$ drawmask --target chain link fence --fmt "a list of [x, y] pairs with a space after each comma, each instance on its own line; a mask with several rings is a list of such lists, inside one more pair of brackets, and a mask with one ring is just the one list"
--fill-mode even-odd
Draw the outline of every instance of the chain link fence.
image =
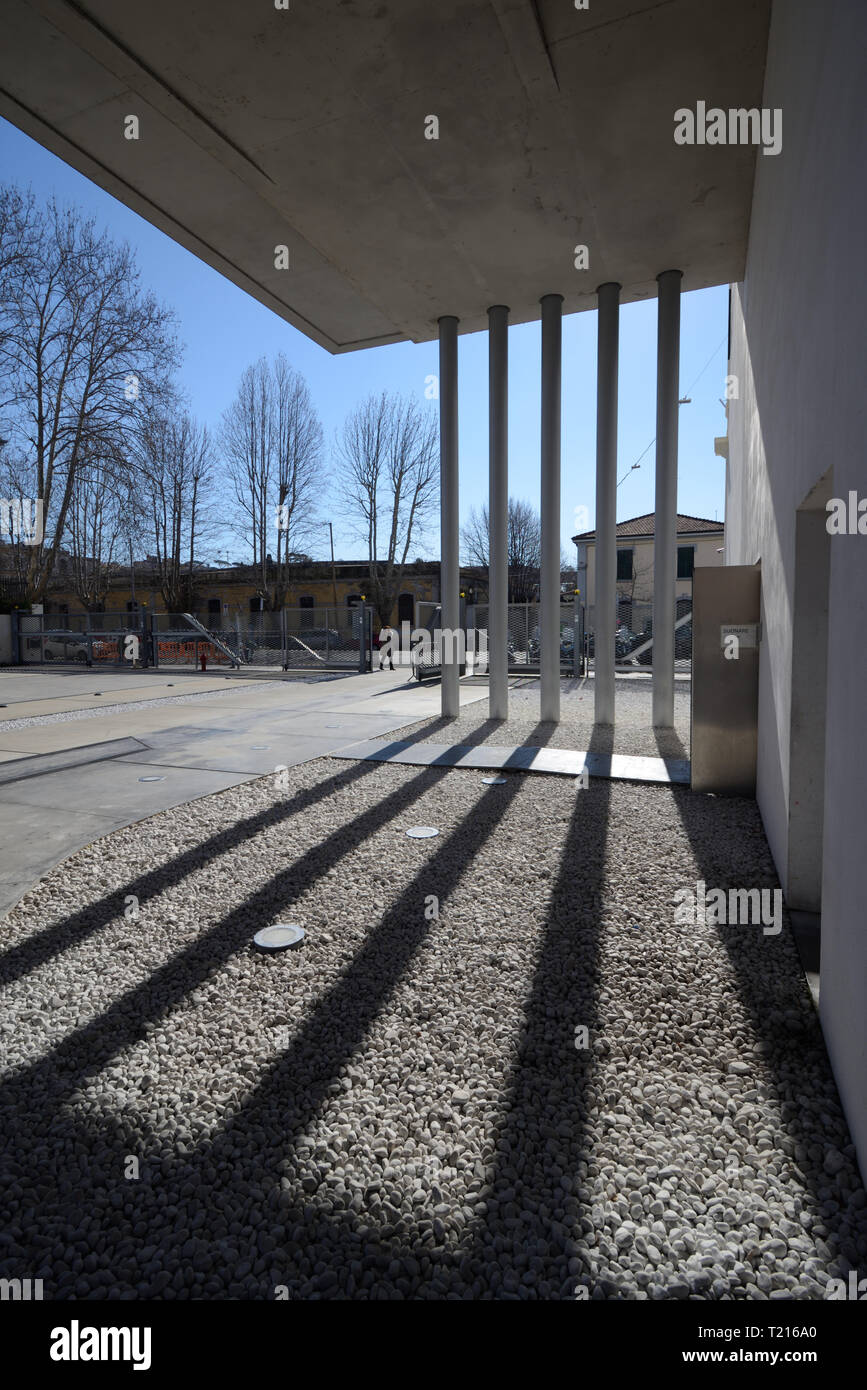
[[[362, 640], [366, 622], [368, 641], [366, 651], [370, 649], [370, 612], [360, 605], [349, 608], [321, 607], [288, 608], [244, 615], [212, 625], [204, 614], [197, 619], [207, 634], [219, 645], [206, 657], [218, 665], [231, 664], [232, 657], [240, 665], [268, 668], [318, 670], [358, 670], [362, 659]], [[195, 642], [185, 615], [158, 614], [160, 661], [183, 664], [194, 659]], [[199, 635], [199, 657], [206, 643]]]
[[[507, 619], [508, 669], [510, 674], [538, 674], [540, 666], [541, 639], [540, 634], [540, 605], [536, 603], [514, 603], [508, 605]], [[486, 674], [488, 670], [489, 650], [489, 604], [461, 605], [461, 624], [466, 634], [466, 661], [459, 666], [460, 674], [473, 673]], [[440, 605], [427, 601], [417, 601], [414, 627], [428, 631], [429, 639], [425, 647], [418, 646], [413, 650], [412, 669], [419, 679], [439, 675], [441, 667], [441, 628]], [[582, 614], [572, 606], [562, 605], [561, 611], [559, 648], [561, 671], [564, 675], [578, 674], [581, 668]]]
[[130, 613], [114, 612], [66, 615], [13, 613], [13, 649], [16, 641], [19, 661], [26, 665], [71, 664], [85, 666], [121, 666], [143, 661], [147, 640], [144, 614], [138, 611]]
[[[615, 663], [618, 670], [650, 673], [653, 660], [653, 601], [619, 600], [615, 636]], [[676, 602], [675, 633], [675, 672], [691, 675], [692, 657], [692, 598], [679, 598]], [[586, 608], [586, 649], [591, 665], [595, 657], [595, 605]]]
[[207, 618], [184, 613], [112, 612], [66, 615], [13, 613], [13, 646], [22, 665], [130, 666], [134, 664], [175, 667], [209, 667], [230, 669], [245, 666], [291, 670], [354, 670], [369, 669], [372, 640], [371, 610], [359, 605], [351, 608], [299, 608], [253, 614], [210, 626]]

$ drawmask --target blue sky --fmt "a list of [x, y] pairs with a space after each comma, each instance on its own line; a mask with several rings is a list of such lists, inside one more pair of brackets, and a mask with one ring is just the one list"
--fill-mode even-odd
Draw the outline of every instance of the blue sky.
[[[40, 200], [54, 195], [83, 207], [118, 240], [127, 240], [135, 249], [144, 284], [176, 312], [186, 350], [180, 378], [195, 416], [215, 430], [245, 367], [260, 356], [282, 352], [307, 378], [329, 445], [347, 412], [368, 393], [385, 390], [424, 396], [426, 376], [437, 371], [437, 343], [393, 345], [335, 357], [325, 351], [105, 192], [0, 117], [0, 180], [30, 186]], [[725, 433], [724, 392], [728, 290], [723, 286], [682, 295], [680, 394], [692, 397], [680, 410], [678, 511], [711, 518], [724, 516], [725, 461], [714, 455], [713, 437]], [[622, 307], [621, 318], [618, 470], [618, 521], [654, 510], [654, 449], [645, 450], [655, 434], [656, 300]], [[562, 543], [570, 556], [576, 506], [587, 506], [593, 525], [595, 484], [596, 313], [588, 312], [563, 318]], [[510, 493], [539, 506], [540, 326], [538, 322], [510, 329]], [[461, 518], [487, 499], [487, 334], [461, 336], [459, 354]], [[339, 514], [335, 497], [324, 497], [321, 518], [333, 521], [337, 558], [356, 558], [359, 549]], [[327, 553], [327, 526], [310, 538], [309, 553], [324, 559]], [[428, 557], [438, 554], [438, 530], [436, 526], [415, 552]], [[237, 542], [230, 542], [230, 558], [243, 558]], [[640, 469], [629, 470], [643, 452]]]

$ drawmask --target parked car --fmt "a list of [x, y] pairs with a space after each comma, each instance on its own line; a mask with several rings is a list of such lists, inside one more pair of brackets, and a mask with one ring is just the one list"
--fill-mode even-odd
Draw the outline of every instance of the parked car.
[[72, 661], [83, 664], [87, 662], [87, 646], [85, 637], [71, 634], [67, 636], [54, 636], [42, 638], [43, 656], [44, 661]]

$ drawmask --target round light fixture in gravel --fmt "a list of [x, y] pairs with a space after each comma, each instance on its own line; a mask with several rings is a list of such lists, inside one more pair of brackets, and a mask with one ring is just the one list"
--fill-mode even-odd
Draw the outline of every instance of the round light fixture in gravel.
[[271, 747], [268, 745], [251, 745], [251, 751], [266, 751]]
[[508, 779], [504, 777], [486, 777], [481, 779], [483, 784], [490, 785], [502, 785], [506, 784]]
[[406, 831], [406, 835], [411, 838], [420, 839], [432, 838], [438, 835], [440, 831], [436, 828], [427, 826], [418, 826], [410, 828]]
[[259, 930], [252, 939], [258, 948], [268, 951], [280, 951], [297, 945], [306, 938], [304, 929], [296, 924], [279, 923]]
[[137, 778], [139, 782], [160, 782], [166, 779], [162, 776], [145, 776]]

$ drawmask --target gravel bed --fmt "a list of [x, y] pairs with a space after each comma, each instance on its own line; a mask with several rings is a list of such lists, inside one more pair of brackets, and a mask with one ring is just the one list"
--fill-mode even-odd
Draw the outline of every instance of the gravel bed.
[[[777, 886], [755, 803], [662, 787], [516, 774], [491, 787], [473, 770], [341, 763], [324, 759], [224, 791], [114, 833], [70, 858], [27, 895], [2, 924], [3, 1220], [0, 1277], [43, 1278], [45, 1299], [822, 1299], [828, 1279], [867, 1269], [867, 1206], [814, 1009], [788, 932], [674, 925], [673, 892], [682, 885]], [[308, 934], [301, 948], [270, 957], [251, 949], [252, 932], [274, 921], [301, 922]], [[434, 839], [406, 838], [415, 824], [440, 828]]]
[[592, 679], [561, 680], [561, 722], [557, 725], [540, 725], [539, 681], [522, 679], [509, 690], [509, 718], [507, 723], [487, 720], [487, 694], [483, 700], [463, 707], [459, 718], [445, 725], [441, 719], [424, 720], [395, 734], [400, 738], [430, 735], [430, 741], [460, 743], [481, 738], [490, 745], [510, 745], [525, 742], [556, 748], [599, 751], [642, 756], [681, 758], [689, 756], [690, 720], [690, 682], [675, 681], [673, 732], [654, 731], [651, 726], [651, 680], [632, 679], [615, 681], [615, 723], [613, 737], [602, 731], [593, 739], [594, 687]]

